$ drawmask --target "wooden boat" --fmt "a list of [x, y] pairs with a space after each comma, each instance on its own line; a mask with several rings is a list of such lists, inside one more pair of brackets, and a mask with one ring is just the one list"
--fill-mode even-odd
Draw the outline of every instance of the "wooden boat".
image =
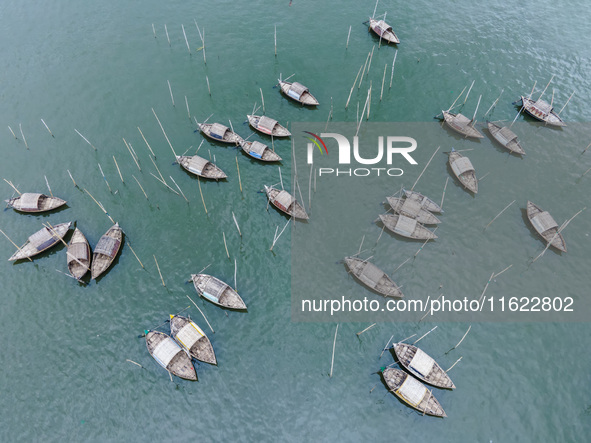
[[56, 197], [53, 197], [38, 193], [24, 193], [17, 197], [5, 200], [8, 206], [20, 212], [33, 213], [46, 212], [57, 208], [66, 204], [66, 201]]
[[521, 96], [522, 107], [529, 115], [540, 121], [552, 126], [563, 127], [566, 125], [559, 115], [555, 113], [553, 107], [545, 101], [541, 99], [535, 101], [525, 96]]
[[517, 136], [509, 127], [503, 127], [492, 122], [487, 122], [488, 131], [495, 140], [508, 150], [513, 153], [520, 155], [525, 155], [525, 152], [518, 141]]
[[221, 169], [211, 162], [197, 155], [192, 156], [176, 156], [177, 161], [184, 169], [193, 174], [201, 177], [218, 180], [227, 178], [227, 176]]
[[443, 417], [447, 417], [445, 412], [437, 400], [427, 388], [422, 383], [411, 376], [407, 373], [399, 369], [393, 368], [388, 368], [382, 371], [382, 375], [388, 387], [397, 397], [410, 406], [419, 411], [432, 416]]
[[9, 258], [9, 261], [14, 261], [32, 257], [58, 244], [66, 235], [71, 225], [71, 222], [67, 222], [56, 225], [52, 227], [44, 227], [40, 230], [30, 236], [25, 244]]
[[398, 44], [400, 43], [400, 41], [394, 32], [391, 26], [383, 20], [376, 20], [370, 17], [369, 22], [369, 29], [379, 36], [381, 40], [383, 40], [389, 43]]
[[94, 250], [91, 268], [91, 279], [95, 279], [105, 272], [113, 262], [120, 248], [123, 238], [123, 232], [118, 223], [116, 223], [100, 238]]
[[246, 310], [247, 308], [245, 304], [237, 292], [224, 282], [210, 275], [204, 274], [192, 274], [191, 278], [199, 295], [205, 298], [213, 303], [226, 308], [240, 310]]
[[265, 192], [271, 203], [278, 209], [286, 214], [298, 219], [308, 220], [308, 214], [306, 214], [306, 210], [299, 204], [293, 195], [286, 191], [280, 190], [271, 186], [265, 186]]
[[362, 283], [366, 286], [384, 296], [384, 297], [401, 298], [404, 296], [399, 288], [391, 278], [386, 273], [370, 262], [354, 257], [345, 257], [344, 261], [351, 273]]
[[393, 347], [399, 362], [405, 368], [413, 375], [419, 379], [429, 384], [440, 388], [449, 389], [455, 389], [455, 385], [445, 371], [428, 355], [423, 351], [415, 346], [403, 343], [395, 343]]
[[266, 145], [260, 142], [256, 141], [248, 142], [250, 141], [241, 140], [240, 145], [244, 152], [250, 156], [259, 160], [267, 162], [274, 162], [282, 160], [280, 156]]
[[146, 331], [145, 339], [148, 350], [150, 354], [157, 362], [161, 366], [172, 374], [184, 379], [195, 381], [197, 380], [197, 375], [192, 363], [191, 359], [188, 355], [179, 345], [176, 341], [166, 334], [158, 331]]
[[567, 252], [565, 241], [561, 233], [558, 233], [558, 225], [551, 215], [547, 211], [543, 211], [537, 206], [528, 200], [527, 205], [527, 217], [534, 228], [545, 240], [547, 244], [551, 242], [551, 246], [563, 252]]
[[473, 120], [471, 120], [467, 117], [459, 113], [455, 114], [448, 111], [442, 111], [443, 115], [443, 120], [450, 128], [459, 133], [467, 138], [484, 138], [483, 134], [475, 128], [473, 124]]
[[297, 82], [292, 83], [279, 80], [279, 84], [281, 92], [290, 98], [304, 105], [313, 106], [319, 105], [319, 103], [315, 97], [309, 93], [309, 89], [305, 86]]
[[217, 365], [216, 357], [210, 341], [203, 331], [189, 318], [176, 315], [177, 316], [170, 315], [170, 319], [171, 336], [188, 352], [190, 356], [200, 361], [215, 365]]
[[202, 133], [211, 139], [216, 141], [230, 144], [234, 144], [238, 145], [239, 141], [243, 139], [237, 134], [233, 132], [227, 127], [221, 124], [217, 123], [210, 124], [204, 123], [198, 123], [198, 127]]
[[422, 208], [420, 199], [406, 198], [387, 197], [388, 204], [389, 204], [394, 212], [408, 217], [416, 219], [419, 223], [426, 224], [438, 224], [442, 222], [429, 211]]
[[275, 120], [266, 116], [248, 115], [247, 114], [247, 118], [250, 125], [252, 127], [256, 130], [264, 134], [271, 135], [275, 137], [287, 137], [291, 136], [291, 132], [281, 125]]
[[431, 212], [438, 213], [442, 213], [444, 212], [440, 206], [432, 200], [420, 193], [416, 191], [409, 190], [403, 189], [403, 191], [408, 199], [412, 199], [418, 201], [421, 205], [421, 207]]
[[418, 240], [426, 240], [438, 238], [433, 232], [426, 228], [415, 219], [410, 218], [403, 215], [384, 214], [380, 214], [379, 217], [382, 222], [387, 229], [401, 236]]
[[67, 252], [67, 263], [70, 274], [78, 280], [79, 280], [90, 270], [91, 254], [89, 243], [83, 233], [77, 228], [76, 228], [68, 245]]
[[475, 194], [478, 192], [478, 182], [474, 168], [469, 159], [463, 156], [452, 148], [452, 150], [449, 154], [449, 163], [453, 172], [464, 187]]

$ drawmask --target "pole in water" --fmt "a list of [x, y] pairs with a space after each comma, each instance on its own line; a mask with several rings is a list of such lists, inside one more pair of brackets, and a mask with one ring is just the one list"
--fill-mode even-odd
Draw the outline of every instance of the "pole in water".
[[156, 38], [156, 33], [154, 24], [152, 22], [152, 26], [154, 38]]
[[116, 160], [114, 155], [113, 158], [115, 164], [121, 180], [123, 184], [124, 183], [125, 183], [120, 170]]
[[172, 176], [169, 176], [172, 181], [180, 192], [183, 197], [187, 202], [188, 204], [189, 200], [186, 197], [182, 190], [181, 189], [173, 178]]
[[185, 25], [181, 25], [182, 27], [182, 29], [185, 40], [189, 53], [190, 55], [191, 53], [190, 47], [189, 45], [185, 31], [184, 26]]
[[155, 255], [153, 255], [157, 268], [163, 286], [166, 287], [165, 283], [162, 276], [158, 263], [156, 258]]
[[154, 157], [155, 159], [156, 157], [151, 147], [147, 141], [144, 135], [139, 127], [139, 125], [137, 128], [141, 135], [143, 139], [151, 153]]
[[350, 91], [345, 107], [345, 109], [347, 109], [351, 96], [358, 78], [361, 72], [363, 65], [361, 65], [356, 77], [353, 85]]
[[261, 98], [262, 102], [262, 106], [263, 114], [265, 113], [265, 106], [264, 99], [263, 95], [262, 88], [258, 88], [260, 89]]
[[158, 122], [161, 129], [175, 157], [176, 160], [176, 154], [169, 139], [168, 138], [164, 129], [160, 121], [153, 108], [152, 109], [153, 113]]
[[101, 166], [99, 162], [98, 164], [98, 167], [103, 178], [110, 192], [112, 193], [112, 191], [108, 182], [104, 174]]
[[205, 203], [201, 187], [200, 182], [199, 176], [198, 178], [198, 184], [201, 197], [202, 201], [205, 211], [206, 215], [208, 212]]
[[358, 336], [370, 329], [376, 325], [376, 323], [373, 324], [366, 328], [364, 330], [357, 333], [355, 334]]
[[492, 223], [514, 203], [515, 203], [516, 200], [514, 200], [508, 205], [497, 215], [485, 226], [484, 230], [486, 230]]
[[349, 40], [352, 27], [350, 24], [347, 40], [346, 47], [347, 50], [348, 48]]
[[52, 137], [54, 137], [54, 136], [48, 126], [42, 118], [41, 121], [44, 125]]
[[242, 186], [240, 173], [238, 161], [236, 156], [236, 162], [238, 174], [239, 181], [239, 185], [241, 193], [243, 192], [242, 190]]
[[413, 345], [417, 343], [426, 336], [436, 329], [439, 326], [436, 326], [429, 331], [414, 342], [411, 344]]
[[[14, 243], [10, 238], [10, 236], [9, 238], [5, 232], [0, 229], [0, 233], [1, 233], [16, 247], [19, 252], [21, 251], [21, 248]], [[28, 260], [32, 262], [32, 259], [30, 257], [26, 257]]]
[[149, 200], [149, 199], [144, 189], [136, 177], [132, 174], [132, 176], [135, 180], [142, 191], [146, 199]]
[[229, 252], [228, 250], [226, 241], [225, 232], [223, 232], [223, 240], [225, 248], [228, 258], [229, 260], [230, 258]]
[[173, 95], [170, 82], [167, 79], [167, 82], [169, 89], [170, 94], [173, 107], [175, 107], [175, 104]]
[[193, 304], [199, 311], [204, 318], [206, 322], [210, 328], [213, 334], [215, 332], [211, 326], [211, 325], [207, 319], [204, 314], [195, 302], [187, 295], [186, 295]]
[[74, 129], [77, 134], [81, 137], [96, 151], [97, 149], [91, 142], [76, 129]]
[[389, 88], [389, 90], [392, 86], [394, 71], [395, 64], [398, 50], [396, 50], [393, 61], [392, 65], [391, 76], [390, 81]]
[[8, 128], [16, 140], [18, 140], [18, 139], [14, 132], [10, 126], [8, 126]]
[[470, 88], [469, 88], [465, 98], [463, 104], [465, 104], [468, 98], [472, 88], [475, 82], [475, 79], [470, 86]]
[[166, 27], [166, 23], [164, 23], [164, 32], [166, 32], [166, 38], [168, 41], [168, 46], [170, 46], [170, 37], [168, 35], [168, 28]]
[[207, 74], [206, 76], [206, 79], [208, 90], [209, 95], [211, 96], [210, 84], [208, 78]]
[[276, 26], [275, 24], [274, 31], [274, 44], [275, 58], [277, 55], [277, 41], [276, 34], [277, 36], [276, 30]]
[[336, 342], [339, 325], [338, 323], [335, 332], [335, 334], [333, 343], [333, 347], [331, 363], [330, 375], [328, 376], [332, 377], [333, 373], [334, 358], [335, 354]]
[[240, 237], [242, 237], [241, 231], [236, 218], [232, 210], [233, 221], [234, 220], [236, 226], [239, 233]]
[[380, 103], [382, 100], [383, 93], [384, 87], [385, 79], [387, 68], [387, 64], [385, 64], [385, 68], [384, 70], [382, 83], [380, 95]]
[[24, 142], [27, 149], [28, 151], [29, 149], [26, 139], [22, 130], [22, 124], [19, 124], [19, 126], [20, 132]]
[[190, 120], [190, 114], [188, 102], [187, 96], [185, 96], [185, 99], [187, 111], [189, 120]]
[[141, 168], [135, 156], [130, 148], [130, 147], [124, 138], [122, 138], [127, 148], [130, 155], [134, 161], [139, 170], [141, 171]]
[[67, 170], [68, 173], [75, 187], [78, 187], [69, 170]]
[[128, 241], [126, 241], [126, 245], [127, 244], [134, 255], [135, 257], [138, 261], [142, 268], [145, 269], [144, 265], [143, 264], [133, 249], [130, 242]]
[[44, 176], [46, 183], [46, 185], [49, 191], [51, 196], [53, 197], [52, 191], [49, 184], [46, 176]]

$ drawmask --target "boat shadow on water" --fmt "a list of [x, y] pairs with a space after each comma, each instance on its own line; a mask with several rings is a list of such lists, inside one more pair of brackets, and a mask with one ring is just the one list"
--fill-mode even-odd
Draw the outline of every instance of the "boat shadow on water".
[[[530, 237], [542, 243], [545, 248], [547, 244], [542, 236], [540, 236], [534, 228], [531, 223], [527, 215], [527, 208], [520, 208], [521, 213], [523, 222], [526, 227], [527, 227], [530, 234]], [[557, 255], [562, 256], [562, 252], [555, 248], [551, 246], [547, 248]]]

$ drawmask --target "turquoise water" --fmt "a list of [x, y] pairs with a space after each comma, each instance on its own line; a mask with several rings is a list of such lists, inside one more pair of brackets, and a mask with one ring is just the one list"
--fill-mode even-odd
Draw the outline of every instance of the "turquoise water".
[[[491, 273], [515, 265], [488, 288], [487, 294], [530, 293], [531, 288], [583, 298], [587, 288], [589, 218], [585, 211], [564, 230], [569, 254], [548, 253], [530, 268], [527, 263], [543, 250], [543, 244], [524, 224], [517, 209], [531, 198], [563, 222], [588, 204], [590, 153], [580, 154], [590, 140], [588, 8], [583, 1], [557, 6], [554, 2], [411, 3], [380, 2], [378, 14], [385, 12], [401, 40], [392, 89], [385, 88], [382, 102], [378, 100], [384, 67], [392, 64], [395, 48], [380, 47], [362, 23], [373, 10], [374, 3], [342, 2], [336, 15], [334, 6], [295, 0], [290, 7], [287, 2], [154, 2], [3, 2], [0, 6], [3, 68], [0, 97], [1, 175], [23, 191], [45, 192], [45, 175], [54, 194], [68, 200], [68, 208], [45, 216], [20, 215], [8, 209], [1, 216], [0, 227], [19, 245], [44, 222], [76, 221], [93, 246], [112, 223], [82, 189], [88, 190], [122, 226], [144, 269], [125, 245], [115, 266], [100, 280], [84, 287], [57, 271], [66, 272], [65, 251], [59, 247], [30, 262], [0, 264], [3, 299], [0, 321], [4, 338], [0, 412], [5, 418], [0, 434], [2, 441], [75, 440], [90, 441], [148, 441], [178, 437], [236, 441], [361, 441], [584, 441], [590, 430], [589, 329], [587, 322], [476, 322], [459, 348], [445, 355], [464, 335], [469, 323], [381, 322], [359, 337], [354, 335], [374, 322], [340, 323], [336, 344], [333, 377], [329, 377], [335, 323], [291, 322], [291, 249], [289, 229], [269, 252], [275, 230], [287, 219], [267, 205], [261, 186], [280, 182], [277, 166], [259, 164], [233, 148], [204, 141], [199, 154], [213, 159], [228, 175], [227, 182], [200, 182], [208, 214], [202, 204], [197, 180], [179, 168], [151, 110], [157, 113], [176, 153], [195, 152], [203, 139], [187, 114], [185, 95], [193, 118], [232, 123], [241, 136], [251, 134], [244, 120], [263, 90], [266, 113], [283, 122], [324, 123], [333, 101], [333, 121], [355, 121], [358, 100], [363, 108], [369, 80], [373, 86], [371, 122], [429, 122], [475, 79], [464, 113], [471, 116], [481, 93], [480, 116], [505, 88], [492, 117], [510, 121], [517, 110], [511, 103], [537, 83], [538, 95], [553, 74], [557, 74], [545, 95], [561, 107], [575, 89], [576, 93], [562, 114], [570, 126], [561, 131], [524, 125], [525, 159], [509, 158], [486, 139], [478, 144], [459, 140], [442, 129], [439, 139], [417, 150], [418, 167], [405, 170], [413, 182], [437, 145], [474, 149], [469, 158], [490, 174], [482, 183], [482, 192], [472, 199], [450, 177], [441, 241], [425, 247], [399, 278], [408, 297], [438, 296], [441, 289], [479, 296]], [[392, 354], [377, 358], [392, 333], [397, 339], [438, 326], [420, 345], [445, 368], [464, 357], [450, 373], [458, 390], [435, 393], [449, 416], [444, 420], [422, 417], [389, 394], [375, 371], [393, 361]], [[173, 380], [151, 359], [139, 334], [189, 305], [188, 294], [197, 302], [216, 331], [210, 335], [220, 366], [198, 365], [198, 383]], [[202, 268], [233, 285], [236, 259], [238, 289], [248, 306], [248, 313], [226, 312], [198, 298], [187, 278]], [[304, 109], [282, 98], [273, 84], [293, 73], [322, 103], [316, 110]], [[391, 270], [415, 252], [419, 246], [384, 236], [375, 253]], [[438, 200], [448, 174], [441, 154], [421, 179], [421, 190]], [[172, 193], [149, 174], [158, 175], [137, 129], [138, 125], [155, 152], [157, 166], [171, 186], [173, 177], [191, 202]], [[376, 45], [369, 74], [345, 111], [344, 106], [355, 76], [372, 46]], [[364, 232], [340, 217], [341, 228], [355, 237], [343, 240], [343, 254], [355, 253]], [[275, 141], [285, 182], [290, 175], [290, 141]], [[496, 220], [482, 237], [482, 227], [513, 199], [518, 199], [513, 212]], [[207, 65], [203, 60], [194, 19], [205, 32]], [[122, 139], [134, 146], [142, 171], [138, 170]], [[323, 266], [345, 277], [337, 258]], [[367, 243], [380, 234], [367, 218]], [[15, 248], [2, 239], [1, 252], [7, 259]], [[328, 222], [314, 207], [310, 224]], [[199, 313], [193, 306], [187, 311], [208, 332]], [[383, 198], [403, 183], [397, 180], [394, 188], [375, 193]], [[166, 286], [162, 285], [153, 257], [157, 258]], [[347, 289], [360, 291], [354, 280], [347, 279]], [[509, 255], [499, 254], [507, 242], [513, 245]], [[97, 148], [96, 152], [75, 132], [75, 128]], [[274, 54], [274, 24], [277, 28], [277, 58]], [[149, 197], [147, 201], [132, 175], [138, 179]], [[117, 159], [125, 184], [120, 180], [113, 158]], [[187, 50], [181, 24], [185, 29], [192, 53]], [[232, 211], [240, 226], [242, 238], [233, 224]], [[5, 199], [13, 190], [3, 183]], [[96, 165], [100, 163], [112, 193]], [[380, 199], [370, 204], [377, 214]], [[235, 158], [240, 165], [241, 193]]]

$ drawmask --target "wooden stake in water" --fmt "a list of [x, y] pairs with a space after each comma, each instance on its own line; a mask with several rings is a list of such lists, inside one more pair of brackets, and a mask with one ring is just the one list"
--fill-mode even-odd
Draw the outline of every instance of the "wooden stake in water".
[[233, 221], [234, 220], [236, 226], [239, 233], [240, 237], [242, 237], [241, 231], [239, 226], [235, 215], [232, 210]]
[[475, 82], [475, 79], [470, 86], [470, 88], [469, 88], [465, 98], [463, 104], [465, 104], [468, 98], [472, 88]]
[[160, 121], [153, 108], [152, 109], [153, 113], [158, 122], [161, 129], [175, 157], [175, 160], [177, 156], [168, 137], [167, 136], [165, 131]]
[[386, 345], [383, 349], [381, 353], [379, 358], [381, 359], [381, 358], [386, 350], [387, 350], [394, 336], [393, 334], [388, 341]]
[[114, 155], [113, 158], [113, 159], [117, 169], [119, 175], [122, 182], [123, 183], [125, 183], [120, 170], [116, 160]]
[[[471, 325], [469, 325], [469, 327], [466, 332], [458, 343], [448, 351], [444, 354], [447, 354], [458, 347], [463, 341], [470, 331], [471, 329]], [[448, 370], [449, 372], [449, 369]]]
[[139, 125], [137, 128], [141, 135], [149, 150], [154, 157], [155, 159], [156, 157], [151, 147], [147, 141], [144, 135], [139, 127]]
[[372, 48], [369, 59], [366, 75], [369, 76], [369, 72], [370, 70], [371, 64], [373, 57], [374, 50], [375, 48], [375, 44]]
[[99, 202], [84, 188], [84, 192], [89, 195], [92, 199], [99, 207], [104, 213], [110, 219], [113, 224], [115, 224], [115, 222], [112, 218], [108, 213], [102, 204]]
[[366, 120], [368, 120], [370, 115], [370, 111], [372, 95], [372, 80], [370, 80], [369, 97], [367, 112], [367, 115]]
[[440, 148], [440, 146], [438, 146], [438, 147], [432, 155], [431, 157], [425, 166], [423, 170], [416, 180], [412, 187], [411, 186], [411, 191], [415, 189], [414, 188], [417, 184], [419, 180], [422, 176], [423, 174], [426, 170], [433, 158]]
[[198, 184], [201, 197], [202, 201], [205, 211], [206, 215], [208, 212], [205, 203], [201, 187], [200, 182], [199, 176], [198, 178]]
[[449, 177], [446, 178], [446, 184], [445, 182], [444, 188], [440, 205], [440, 208], [443, 208], [443, 203], [447, 186], [449, 179]]
[[538, 99], [539, 100], [541, 99], [548, 87], [553, 79], [555, 75], [553, 74], [550, 80], [540, 95]]
[[99, 162], [98, 165], [101, 174], [110, 192], [111, 194], [112, 192], [112, 191], [108, 182], [104, 174], [101, 166]]
[[390, 80], [389, 89], [391, 89], [393, 80], [394, 70], [397, 54], [398, 50], [396, 50], [393, 61], [392, 65], [391, 76]]
[[206, 79], [208, 90], [209, 95], [211, 96], [210, 84], [208, 78], [207, 74], [206, 76]]
[[347, 40], [346, 47], [347, 50], [348, 48], [349, 40], [352, 27], [350, 24]]
[[127, 239], [126, 243], [129, 247], [135, 257], [138, 261], [142, 268], [145, 269], [144, 265], [143, 264], [133, 249], [130, 242]]
[[464, 91], [465, 91], [466, 87], [464, 87], [459, 96], [454, 101], [450, 107], [447, 111], [447, 112], [451, 111], [451, 110], [454, 106], [457, 101], [462, 96]]
[[75, 187], [78, 187], [69, 170], [67, 170], [68, 173]]
[[237, 291], [237, 261], [235, 258], [235, 264], [234, 281], [235, 283], [234, 290]]
[[146, 199], [149, 200], [149, 199], [144, 189], [138, 180], [133, 174], [132, 176], [135, 180], [142, 191]]
[[455, 365], [461, 361], [463, 357], [461, 356], [450, 368], [445, 371], [446, 373], [450, 371], [454, 366], [455, 368]]
[[187, 202], [188, 204], [189, 200], [186, 197], [182, 190], [181, 189], [173, 178], [172, 176], [169, 176], [172, 181], [180, 192], [183, 197]]
[[175, 107], [175, 104], [173, 95], [170, 83], [167, 79], [167, 82], [169, 89], [170, 94], [173, 107]]
[[14, 132], [10, 126], [8, 126], [8, 128], [16, 140], [18, 140], [18, 139]]
[[433, 331], [439, 326], [436, 326], [433, 328], [418, 339], [414, 342], [411, 344], [414, 345], [417, 343]]
[[22, 124], [19, 124], [19, 126], [20, 132], [24, 142], [27, 149], [28, 151], [29, 149], [26, 139], [22, 130]]
[[514, 203], [515, 203], [516, 200], [514, 200], [508, 205], [497, 215], [487, 224], [483, 230], [486, 230], [490, 224], [491, 224], [506, 210]]
[[170, 48], [171, 44], [169, 36], [167, 29], [167, 25], [165, 23], [164, 28], [165, 26], [165, 31], [167, 38], [169, 46]]
[[230, 259], [229, 252], [227, 246], [226, 238], [225, 236], [225, 232], [223, 232], [223, 240], [224, 244], [228, 259]]
[[376, 0], [376, 4], [374, 8], [373, 15], [372, 13], [372, 18], [376, 17], [375, 16], [375, 15], [379, 1], [380, 0]]
[[380, 95], [380, 102], [382, 101], [383, 91], [384, 89], [385, 77], [387, 69], [387, 64], [385, 64], [385, 66], [384, 70], [382, 83]]
[[277, 55], [277, 41], [276, 34], [277, 36], [276, 29], [276, 24], [274, 27], [274, 48], [275, 58]]
[[482, 300], [488, 287], [490, 283], [493, 279], [494, 275], [494, 272], [493, 272], [490, 277], [479, 299], [479, 303], [481, 303]]
[[190, 114], [188, 102], [187, 96], [185, 96], [186, 107], [188, 115], [189, 121], [190, 119]]
[[264, 99], [263, 95], [262, 88], [258, 88], [260, 89], [261, 98], [262, 102], [262, 106], [263, 114], [265, 113], [265, 106]]
[[180, 194], [175, 190], [169, 186], [166, 182], [162, 180], [158, 177], [157, 176], [150, 172], [150, 176], [151, 175], [157, 180], [174, 193], [180, 196]]
[[288, 220], [286, 224], [280, 233], [277, 236], [278, 226], [275, 233], [273, 242], [271, 247], [270, 250], [271, 251], [273, 250], [274, 246], [279, 239], [282, 234], [285, 230], [286, 228], [289, 224], [291, 220], [292, 219]]
[[129, 145], [124, 138], [122, 138], [126, 147], [127, 147], [128, 151], [130, 154], [130, 155], [134, 161], [139, 170], [141, 171], [141, 168], [136, 158]]
[[359, 79], [358, 90], [359, 90], [362, 83], [363, 79], [365, 75], [365, 71], [371, 54], [371, 51], [369, 51], [364, 65], [360, 80]]
[[205, 27], [203, 31], [202, 42], [203, 47], [202, 51], [203, 51], [204, 64], [206, 64], [206, 53], [205, 36]]
[[360, 74], [363, 67], [363, 65], [361, 65], [356, 77], [353, 85], [350, 91], [345, 107], [345, 109], [347, 109], [351, 96], [358, 78]]
[[190, 46], [189, 45], [185, 31], [184, 26], [185, 25], [181, 25], [187, 47], [190, 54], [191, 54]]
[[155, 167], [159, 175], [162, 182], [165, 183], [167, 183], [166, 182], [161, 172], [157, 166], [153, 158], [151, 156], [150, 159]]
[[46, 183], [46, 185], [49, 191], [51, 196], [53, 197], [52, 191], [49, 184], [46, 176], [44, 176]]
[[81, 137], [96, 151], [97, 149], [91, 142], [76, 129], [74, 129], [77, 134]]
[[332, 357], [331, 362], [330, 377], [332, 377], [333, 373], [334, 358], [335, 354], [336, 342], [339, 325], [338, 323], [335, 332], [335, 334], [333, 344]]
[[361, 331], [355, 334], [358, 336], [359, 336], [363, 333], [370, 329], [376, 325], [376, 323], [373, 324]]
[[238, 174], [239, 181], [239, 185], [241, 193], [243, 192], [242, 188], [241, 179], [237, 157], [236, 158], [236, 162]]
[[156, 38], [156, 33], [154, 24], [152, 22], [152, 26], [154, 38]]
[[573, 95], [574, 95], [575, 91], [573, 91], [573, 92], [569, 97], [569, 98], [565, 104], [558, 113], [557, 115], [560, 115], [561, 113], [569, 102]]
[[42, 118], [41, 121], [44, 125], [52, 137], [54, 137], [54, 136], [48, 126]]
[[186, 295], [193, 304], [199, 311], [203, 317], [210, 328], [213, 334], [215, 332], [211, 326], [211, 325], [201, 310], [195, 302], [187, 295]]
[[153, 255], [157, 268], [163, 286], [166, 287], [165, 283], [162, 276], [158, 263], [156, 258], [155, 255]]

